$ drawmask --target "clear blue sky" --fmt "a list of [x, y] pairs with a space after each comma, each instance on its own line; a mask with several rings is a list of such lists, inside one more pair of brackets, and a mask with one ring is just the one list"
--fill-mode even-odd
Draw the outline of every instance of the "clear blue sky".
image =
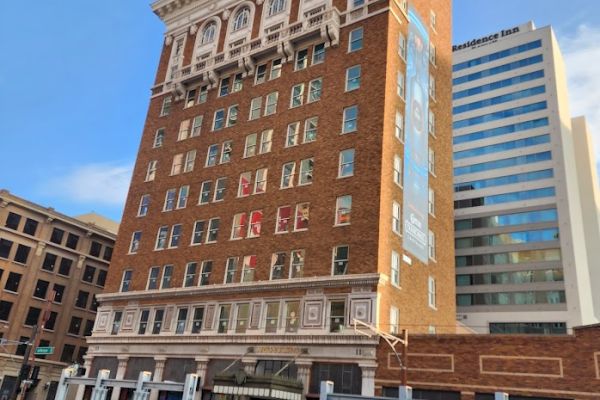
[[[3, 172], [0, 185], [15, 194], [70, 215], [95, 211], [116, 220], [120, 219], [125, 195], [138, 146], [162, 41], [163, 25], [151, 11], [146, 0], [108, 0], [101, 2], [74, 0], [33, 2], [13, 1], [3, 4], [0, 19], [0, 168]], [[537, 26], [553, 25], [561, 38], [569, 38], [568, 46], [574, 53], [588, 31], [600, 38], [600, 3], [595, 0], [497, 0], [454, 0], [454, 44], [534, 19]], [[595, 72], [589, 72], [588, 79], [595, 79]]]

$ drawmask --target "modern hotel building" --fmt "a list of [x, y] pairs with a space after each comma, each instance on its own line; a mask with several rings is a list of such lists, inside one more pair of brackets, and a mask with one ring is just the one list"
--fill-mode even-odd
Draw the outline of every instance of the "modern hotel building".
[[[574, 326], [596, 322], [599, 291], [593, 294], [591, 274], [595, 274], [588, 252], [598, 247], [598, 228], [597, 211], [582, 212], [584, 201], [588, 201], [590, 190], [599, 183], [592, 181], [589, 162], [577, 166], [579, 155], [574, 146], [574, 126], [569, 111], [564, 62], [551, 27], [536, 29], [532, 22], [453, 47], [453, 130], [456, 269], [458, 319], [476, 331], [498, 333], [565, 333]], [[584, 140], [578, 148], [585, 149], [589, 143]]]

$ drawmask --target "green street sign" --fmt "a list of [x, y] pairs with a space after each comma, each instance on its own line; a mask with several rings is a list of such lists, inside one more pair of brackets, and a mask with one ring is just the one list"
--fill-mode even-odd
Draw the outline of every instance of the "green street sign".
[[37, 347], [35, 350], [35, 355], [50, 355], [54, 353], [54, 347]]

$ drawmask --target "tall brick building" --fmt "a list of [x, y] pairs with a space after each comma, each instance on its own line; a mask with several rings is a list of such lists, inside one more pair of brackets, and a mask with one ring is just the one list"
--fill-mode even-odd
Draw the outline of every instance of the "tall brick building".
[[110, 369], [117, 378], [135, 379], [140, 370], [153, 371], [155, 380], [182, 380], [184, 373], [198, 372], [206, 397], [212, 393], [214, 375], [242, 368], [249, 374], [264, 375], [276, 373], [302, 381], [304, 394], [316, 394], [321, 379], [333, 379], [340, 392], [374, 394], [377, 340], [355, 333], [351, 324], [356, 319], [393, 333], [403, 328], [419, 332], [454, 332], [455, 306], [452, 202], [450, 1], [277, 0], [255, 1], [160, 0], [152, 4], [153, 11], [166, 23], [165, 40], [114, 257], [86, 360], [87, 372], [94, 376], [100, 368]]

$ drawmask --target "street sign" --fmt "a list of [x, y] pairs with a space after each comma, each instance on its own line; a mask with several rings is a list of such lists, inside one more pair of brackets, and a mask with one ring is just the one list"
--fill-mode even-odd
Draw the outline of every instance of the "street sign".
[[50, 355], [54, 353], [54, 347], [37, 347], [35, 350], [35, 355]]

